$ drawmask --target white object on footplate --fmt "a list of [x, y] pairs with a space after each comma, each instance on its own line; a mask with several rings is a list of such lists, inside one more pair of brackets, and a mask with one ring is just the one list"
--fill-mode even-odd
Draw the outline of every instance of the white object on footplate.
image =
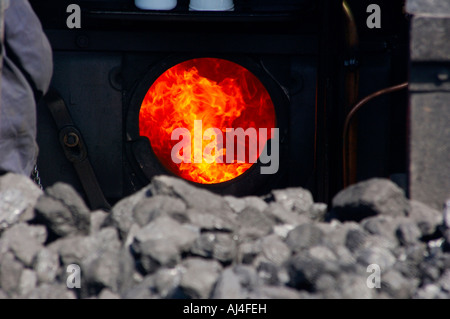
[[233, 0], [190, 0], [189, 10], [194, 11], [233, 11], [234, 9], [234, 4]]
[[170, 10], [174, 9], [177, 5], [177, 0], [135, 0], [135, 6], [139, 8], [145, 10]]

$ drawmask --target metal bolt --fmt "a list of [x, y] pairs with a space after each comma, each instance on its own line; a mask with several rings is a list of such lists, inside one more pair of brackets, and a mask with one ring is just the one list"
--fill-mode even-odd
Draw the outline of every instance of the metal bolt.
[[78, 145], [79, 143], [79, 138], [77, 134], [71, 132], [71, 133], [66, 134], [64, 137], [64, 144], [68, 147], [74, 147]]
[[89, 38], [85, 35], [80, 35], [76, 37], [76, 43], [79, 48], [85, 48], [89, 47]]

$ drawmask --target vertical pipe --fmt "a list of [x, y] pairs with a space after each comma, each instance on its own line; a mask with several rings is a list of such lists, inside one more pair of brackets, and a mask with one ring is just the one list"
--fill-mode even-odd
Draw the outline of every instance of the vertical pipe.
[[337, 86], [338, 80], [338, 75], [340, 67], [339, 52], [341, 52], [342, 22], [342, 0], [321, 0], [318, 7], [321, 8], [318, 34], [319, 34], [318, 78], [316, 97], [316, 181], [316, 200], [329, 203], [333, 191], [331, 183], [333, 175], [337, 170], [331, 169], [331, 165], [337, 163], [340, 151], [333, 149], [339, 141], [334, 122], [339, 113], [337, 96], [338, 90]]
[[[348, 114], [356, 103], [358, 99], [359, 83], [359, 72], [356, 57], [356, 53], [358, 49], [359, 39], [355, 20], [352, 12], [346, 0], [343, 0], [343, 7], [345, 19], [345, 43], [348, 54], [346, 64], [347, 68], [345, 76], [345, 113]], [[343, 144], [347, 146], [343, 148], [343, 184], [344, 188], [356, 182], [357, 180], [357, 127], [358, 129], [357, 119], [354, 119], [350, 125], [347, 137], [348, 141]]]

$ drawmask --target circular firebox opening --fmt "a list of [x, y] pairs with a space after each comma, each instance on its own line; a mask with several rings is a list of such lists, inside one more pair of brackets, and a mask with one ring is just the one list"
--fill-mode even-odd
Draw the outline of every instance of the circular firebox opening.
[[221, 58], [196, 58], [179, 63], [163, 72], [153, 83], [148, 90], [142, 102], [139, 113], [139, 134], [149, 139], [153, 151], [160, 163], [172, 173], [187, 180], [202, 184], [217, 184], [233, 180], [250, 169], [260, 156], [268, 140], [272, 138], [277, 123], [274, 105], [270, 95], [263, 83], [251, 71], [238, 64]]

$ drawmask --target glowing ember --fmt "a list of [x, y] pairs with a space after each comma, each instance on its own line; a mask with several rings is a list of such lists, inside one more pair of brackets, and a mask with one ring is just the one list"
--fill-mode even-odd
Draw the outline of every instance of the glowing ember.
[[[231, 180], [242, 174], [253, 165], [246, 155], [246, 162], [237, 162], [237, 149], [243, 145], [235, 145], [234, 159], [226, 158], [226, 138], [225, 133], [227, 128], [241, 128], [245, 130], [249, 128], [265, 128], [269, 129], [275, 127], [275, 113], [273, 104], [269, 94], [258, 78], [245, 68], [237, 64], [226, 60], [214, 58], [200, 58], [183, 62], [169, 69], [158, 78], [149, 89], [142, 103], [139, 117], [140, 135], [148, 137], [154, 152], [163, 165], [173, 173], [188, 180], [204, 184], [213, 184]], [[194, 124], [196, 120], [202, 120], [202, 134], [209, 128], [217, 128], [223, 132], [223, 145], [224, 163], [214, 160], [222, 151], [219, 146], [211, 152], [215, 158], [205, 158], [204, 149], [212, 141], [204, 141], [201, 150], [198, 142], [194, 149]], [[185, 163], [175, 164], [171, 157], [171, 151], [180, 140], [171, 140], [172, 132], [178, 128], [185, 128], [190, 131], [192, 138], [191, 151], [191, 163]], [[194, 163], [194, 154], [200, 155], [203, 159], [202, 163]], [[248, 148], [249, 138], [243, 147]], [[258, 149], [259, 156], [264, 149]]]

